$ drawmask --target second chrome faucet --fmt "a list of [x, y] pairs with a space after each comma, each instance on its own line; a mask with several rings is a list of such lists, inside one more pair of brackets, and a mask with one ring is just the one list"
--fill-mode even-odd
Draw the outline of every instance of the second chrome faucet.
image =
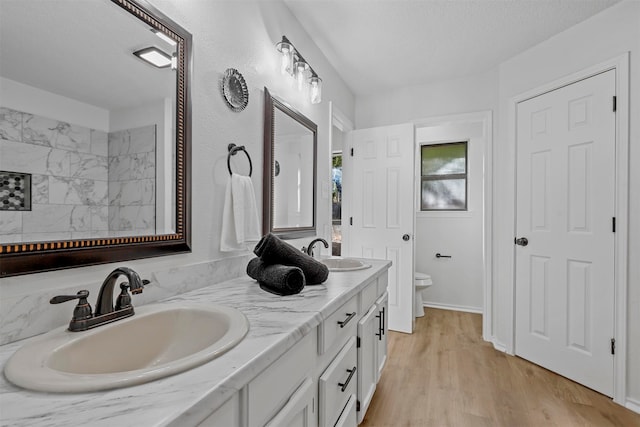
[[313, 256], [314, 252], [313, 253], [313, 249], [316, 243], [321, 242], [323, 243], [325, 248], [329, 248], [329, 246], [326, 240], [321, 238], [316, 238], [309, 243], [308, 246], [302, 248], [302, 251], [307, 253], [309, 256]]

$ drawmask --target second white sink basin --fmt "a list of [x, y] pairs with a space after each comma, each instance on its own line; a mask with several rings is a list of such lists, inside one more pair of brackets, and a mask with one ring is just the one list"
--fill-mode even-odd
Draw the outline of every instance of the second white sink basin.
[[326, 258], [319, 261], [327, 266], [330, 271], [352, 271], [365, 269], [371, 267], [371, 265], [364, 262], [356, 259], [346, 258]]
[[70, 332], [65, 329], [50, 332], [19, 349], [9, 360], [5, 366], [5, 377], [18, 386], [38, 391], [59, 392], [80, 392], [102, 390], [140, 384], [187, 370], [214, 359], [233, 347], [243, 339], [249, 328], [248, 319], [239, 311], [229, 307], [200, 304], [177, 303], [173, 304], [143, 306], [137, 309], [134, 316], [84, 332]]

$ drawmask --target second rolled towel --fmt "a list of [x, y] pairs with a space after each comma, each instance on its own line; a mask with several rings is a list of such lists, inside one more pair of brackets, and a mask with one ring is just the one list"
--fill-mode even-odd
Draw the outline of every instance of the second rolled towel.
[[247, 274], [258, 282], [261, 288], [266, 291], [279, 295], [290, 295], [299, 293], [305, 287], [305, 276], [300, 268], [278, 264], [267, 264], [259, 258], [254, 258], [247, 264]]
[[323, 283], [328, 278], [329, 272], [327, 266], [319, 262], [312, 257], [290, 245], [271, 233], [262, 237], [253, 251], [257, 255], [267, 264], [280, 264], [297, 267], [301, 269], [305, 276], [307, 285], [315, 285]]

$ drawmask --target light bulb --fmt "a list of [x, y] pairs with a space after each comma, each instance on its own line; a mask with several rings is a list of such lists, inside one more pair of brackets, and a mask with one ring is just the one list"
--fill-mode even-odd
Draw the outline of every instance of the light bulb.
[[306, 71], [307, 71], [309, 67], [307, 63], [302, 61], [298, 61], [295, 65], [296, 71], [296, 77], [298, 89], [301, 92], [304, 88], [305, 83], [307, 79], [306, 78]]
[[281, 53], [281, 72], [284, 76], [286, 74], [293, 75], [294, 71], [293, 63], [294, 57], [294, 47], [283, 38], [283, 41], [279, 42], [276, 46], [277, 50]]
[[312, 104], [319, 104], [322, 100], [322, 80], [317, 76], [312, 76], [310, 80], [310, 100]]

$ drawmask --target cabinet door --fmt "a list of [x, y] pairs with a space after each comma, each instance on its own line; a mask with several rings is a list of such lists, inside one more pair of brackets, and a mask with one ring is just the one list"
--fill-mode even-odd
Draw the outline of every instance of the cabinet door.
[[385, 292], [376, 302], [377, 312], [378, 330], [376, 334], [377, 357], [377, 361], [376, 384], [380, 380], [387, 358], [387, 341], [388, 325], [387, 321], [388, 303], [388, 293]]
[[339, 418], [334, 427], [357, 427], [356, 399], [356, 395], [351, 395], [351, 396], [348, 402]]
[[377, 376], [377, 341], [376, 333], [378, 330], [377, 306], [374, 304], [358, 323], [358, 332], [359, 346], [357, 350], [358, 358], [358, 379], [357, 396], [360, 403], [360, 410], [358, 413], [358, 424], [361, 423], [375, 391]]
[[314, 383], [312, 379], [307, 378], [291, 397], [287, 403], [276, 416], [271, 419], [264, 427], [315, 427], [314, 418]]

